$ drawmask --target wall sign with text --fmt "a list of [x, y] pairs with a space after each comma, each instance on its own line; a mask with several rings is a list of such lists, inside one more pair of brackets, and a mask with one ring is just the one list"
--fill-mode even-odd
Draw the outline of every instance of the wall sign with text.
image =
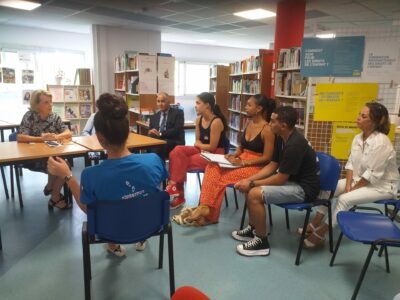
[[301, 75], [308, 77], [321, 77], [325, 76], [344, 77], [360, 77], [362, 72], [365, 42], [365, 36], [351, 36], [349, 37], [339, 37], [331, 39], [309, 38], [304, 38], [303, 41], [301, 53]]

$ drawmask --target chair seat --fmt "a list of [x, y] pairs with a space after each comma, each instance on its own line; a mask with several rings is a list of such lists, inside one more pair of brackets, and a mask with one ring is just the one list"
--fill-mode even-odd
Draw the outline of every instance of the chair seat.
[[320, 205], [322, 205], [328, 202], [330, 200], [321, 199], [316, 200], [311, 202], [291, 203], [287, 203], [275, 204], [278, 206], [282, 208], [296, 210], [301, 210], [308, 209], [308, 208]]
[[[382, 239], [400, 239], [400, 230], [387, 216], [376, 214], [345, 211], [340, 211], [337, 216], [337, 221], [341, 228], [343, 233], [351, 240], [369, 244], [371, 244], [377, 240]], [[387, 243], [390, 247], [392, 244]]]
[[399, 200], [395, 199], [389, 199], [387, 200], [379, 200], [374, 202], [374, 203], [386, 205], [397, 205], [397, 204]]

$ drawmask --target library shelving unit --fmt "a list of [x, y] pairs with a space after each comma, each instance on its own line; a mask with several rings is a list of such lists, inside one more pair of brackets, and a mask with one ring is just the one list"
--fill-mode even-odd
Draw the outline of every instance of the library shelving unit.
[[293, 48], [280, 49], [276, 72], [275, 96], [281, 106], [292, 106], [298, 111], [298, 122], [296, 126], [304, 135], [305, 125], [305, 119], [307, 114], [306, 110], [307, 104], [307, 93], [308, 79], [300, 74], [300, 55], [301, 47], [291, 47]]
[[210, 93], [214, 94], [216, 101], [225, 117], [228, 121], [229, 95], [229, 79], [230, 67], [222, 65], [213, 65], [210, 69]]
[[[173, 89], [174, 57], [143, 54], [138, 53], [134, 51], [125, 51], [122, 55], [115, 57], [114, 62], [115, 67], [114, 76], [114, 89], [115, 93], [123, 97], [126, 101], [129, 108], [129, 117], [131, 127], [135, 127], [137, 121], [148, 122], [149, 117], [155, 112], [156, 106], [156, 95], [161, 83], [165, 86], [169, 86], [172, 79], [172, 91]], [[163, 70], [162, 79], [157, 71], [157, 65], [160, 65], [159, 57], [162, 57]], [[170, 103], [174, 103], [174, 96], [170, 96]]]
[[87, 120], [94, 111], [94, 89], [93, 85], [47, 85], [47, 89], [53, 96], [52, 103], [53, 101], [53, 111], [63, 119], [70, 121], [72, 134], [75, 136], [79, 136], [85, 125]]
[[228, 116], [229, 136], [231, 144], [236, 147], [239, 145], [240, 138], [248, 119], [244, 110], [247, 100], [252, 96], [258, 94], [262, 94], [267, 97], [271, 97], [271, 79], [273, 59], [273, 51], [261, 49], [257, 57], [252, 56], [252, 57], [230, 64], [229, 87], [229, 96]]

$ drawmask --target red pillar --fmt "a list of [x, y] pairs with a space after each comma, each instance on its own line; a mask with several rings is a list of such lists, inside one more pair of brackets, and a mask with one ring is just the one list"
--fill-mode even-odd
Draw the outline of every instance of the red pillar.
[[[280, 49], [285, 48], [297, 47], [301, 47], [304, 31], [305, 10], [306, 4], [306, 0], [282, 0], [278, 2], [277, 7], [276, 23], [274, 47], [274, 54], [275, 70], [276, 68]], [[272, 86], [273, 95], [275, 90]]]

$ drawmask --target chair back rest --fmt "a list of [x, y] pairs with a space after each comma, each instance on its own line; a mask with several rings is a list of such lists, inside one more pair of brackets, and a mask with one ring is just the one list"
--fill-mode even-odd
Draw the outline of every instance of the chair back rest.
[[95, 236], [99, 239], [110, 241], [117, 243], [133, 243], [144, 240], [153, 235], [160, 233], [169, 222], [170, 211], [169, 204], [169, 194], [164, 191], [160, 191], [139, 199], [119, 200], [106, 200], [96, 201], [92, 204], [88, 205], [87, 218], [89, 236]]
[[337, 184], [340, 176], [340, 172], [341, 168], [339, 163], [336, 158], [328, 154], [321, 152], [317, 152], [316, 154], [319, 161], [320, 173], [320, 190], [335, 192]]
[[17, 141], [17, 132], [14, 132], [9, 135], [9, 139], [10, 143], [12, 141]]

